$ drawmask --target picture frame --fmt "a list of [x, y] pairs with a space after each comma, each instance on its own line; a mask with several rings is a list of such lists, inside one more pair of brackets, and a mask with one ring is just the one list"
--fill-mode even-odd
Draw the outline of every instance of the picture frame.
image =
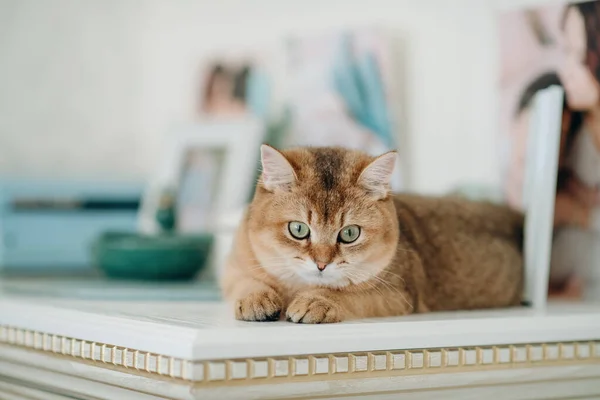
[[317, 33], [301, 33], [290, 35], [285, 42], [285, 55], [286, 99], [291, 118], [290, 128], [284, 138], [284, 147], [301, 146], [339, 146], [363, 151], [373, 156], [377, 156], [391, 150], [397, 151], [397, 160], [391, 181], [392, 191], [404, 191], [408, 180], [407, 149], [404, 128], [404, 103], [401, 93], [402, 81], [403, 58], [398, 51], [404, 44], [393, 32], [379, 27], [367, 25], [360, 27], [327, 30]]
[[[560, 122], [558, 163], [547, 164], [546, 174], [554, 175], [553, 215], [548, 215], [553, 228], [549, 259], [550, 265], [547, 294], [550, 299], [556, 299], [597, 302], [600, 298], [600, 270], [598, 260], [600, 252], [600, 122], [595, 116], [600, 108], [600, 70], [598, 61], [600, 57], [600, 1], [568, 1], [514, 8], [498, 14], [499, 57], [498, 61], [499, 117], [500, 160], [502, 167], [502, 186], [506, 202], [512, 207], [525, 212], [527, 205], [523, 202], [530, 197], [540, 204], [546, 202], [537, 191], [541, 182], [526, 177], [526, 165], [530, 163], [533, 125]], [[554, 109], [554, 115], [547, 114], [548, 121], [535, 121], [537, 94], [553, 85], [564, 90], [562, 107]], [[547, 137], [539, 140], [537, 146], [547, 148], [546, 144], [555, 145], [554, 138]], [[544, 180], [543, 172], [537, 169], [537, 179]], [[533, 148], [536, 157], [546, 158]], [[547, 230], [537, 227], [544, 236]]]
[[248, 202], [256, 174], [259, 147], [265, 131], [264, 123], [257, 118], [247, 115], [241, 117], [231, 118], [213, 118], [177, 129], [166, 138], [164, 158], [150, 181], [141, 202], [138, 218], [138, 230], [144, 234], [157, 234], [162, 230], [156, 219], [156, 213], [159, 209], [161, 198], [166, 191], [171, 191], [177, 198], [183, 189], [182, 185], [189, 162], [189, 153], [198, 152], [208, 154], [218, 154], [215, 158], [219, 164], [217, 175], [218, 183], [209, 188], [205, 187], [191, 187], [186, 189], [193, 191], [211, 190], [210, 210], [206, 210], [211, 218], [198, 227], [188, 226], [181, 230], [181, 211], [177, 210], [175, 230], [179, 233], [208, 232], [215, 234], [211, 267], [222, 265], [231, 245], [235, 227], [231, 224], [221, 223], [243, 213]]
[[558, 171], [559, 150], [561, 131], [564, 92], [559, 86], [552, 86], [537, 93], [533, 107], [533, 116], [529, 129], [527, 148], [527, 158], [525, 170], [525, 182], [523, 196], [523, 203], [525, 207], [524, 250], [525, 272], [524, 301], [534, 308], [545, 308], [547, 303], [550, 270], [556, 185], [558, 175], [547, 171]]

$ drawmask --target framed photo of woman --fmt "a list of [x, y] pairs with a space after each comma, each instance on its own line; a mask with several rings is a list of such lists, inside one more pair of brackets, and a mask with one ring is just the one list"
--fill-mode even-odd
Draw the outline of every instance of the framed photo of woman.
[[548, 170], [546, 174], [557, 174], [555, 198], [549, 292], [551, 296], [581, 299], [600, 299], [600, 0], [549, 5], [532, 9], [512, 11], [500, 16], [501, 75], [500, 80], [502, 112], [501, 116], [502, 138], [505, 144], [505, 192], [508, 203], [517, 208], [524, 209], [524, 172], [527, 159], [526, 151], [533, 114], [534, 99], [538, 93], [552, 86], [561, 87], [564, 91], [558, 165], [555, 170]]

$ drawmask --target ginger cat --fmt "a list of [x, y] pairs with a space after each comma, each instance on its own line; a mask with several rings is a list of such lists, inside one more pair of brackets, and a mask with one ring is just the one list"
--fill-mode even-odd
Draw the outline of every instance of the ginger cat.
[[391, 195], [389, 185], [396, 158], [395, 151], [373, 158], [361, 152], [335, 148], [299, 148], [282, 151], [263, 145], [261, 149], [262, 174], [257, 186], [255, 196], [239, 229], [234, 246], [220, 282], [226, 299], [233, 301], [236, 319], [250, 321], [274, 321], [285, 315], [289, 321], [300, 323], [329, 323], [358, 318], [393, 316], [440, 310], [474, 309], [518, 305], [521, 299], [523, 268], [521, 245], [523, 216], [506, 207], [454, 198], [432, 198], [413, 195]]

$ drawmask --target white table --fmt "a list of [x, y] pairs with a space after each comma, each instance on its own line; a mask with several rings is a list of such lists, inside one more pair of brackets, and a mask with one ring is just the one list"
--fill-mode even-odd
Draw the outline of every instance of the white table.
[[552, 304], [544, 312], [522, 309], [430, 314], [396, 318], [356, 321], [332, 325], [297, 325], [286, 322], [250, 323], [235, 321], [228, 306], [221, 303], [193, 302], [114, 302], [22, 297], [3, 295], [0, 302], [0, 398], [22, 397], [52, 399], [69, 395], [97, 399], [146, 399], [157, 398], [190, 399], [339, 398], [361, 396], [385, 399], [430, 399], [481, 399], [595, 398], [600, 396], [600, 305]]

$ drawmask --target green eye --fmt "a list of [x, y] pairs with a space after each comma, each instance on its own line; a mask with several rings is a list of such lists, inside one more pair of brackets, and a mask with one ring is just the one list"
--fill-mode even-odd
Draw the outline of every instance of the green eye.
[[305, 239], [309, 237], [310, 231], [309, 226], [304, 223], [296, 221], [293, 221], [288, 224], [288, 228], [291, 235], [295, 238], [299, 240]]
[[345, 226], [339, 233], [338, 239], [340, 242], [348, 244], [353, 242], [357, 240], [360, 235], [361, 231], [360, 227], [356, 225]]

